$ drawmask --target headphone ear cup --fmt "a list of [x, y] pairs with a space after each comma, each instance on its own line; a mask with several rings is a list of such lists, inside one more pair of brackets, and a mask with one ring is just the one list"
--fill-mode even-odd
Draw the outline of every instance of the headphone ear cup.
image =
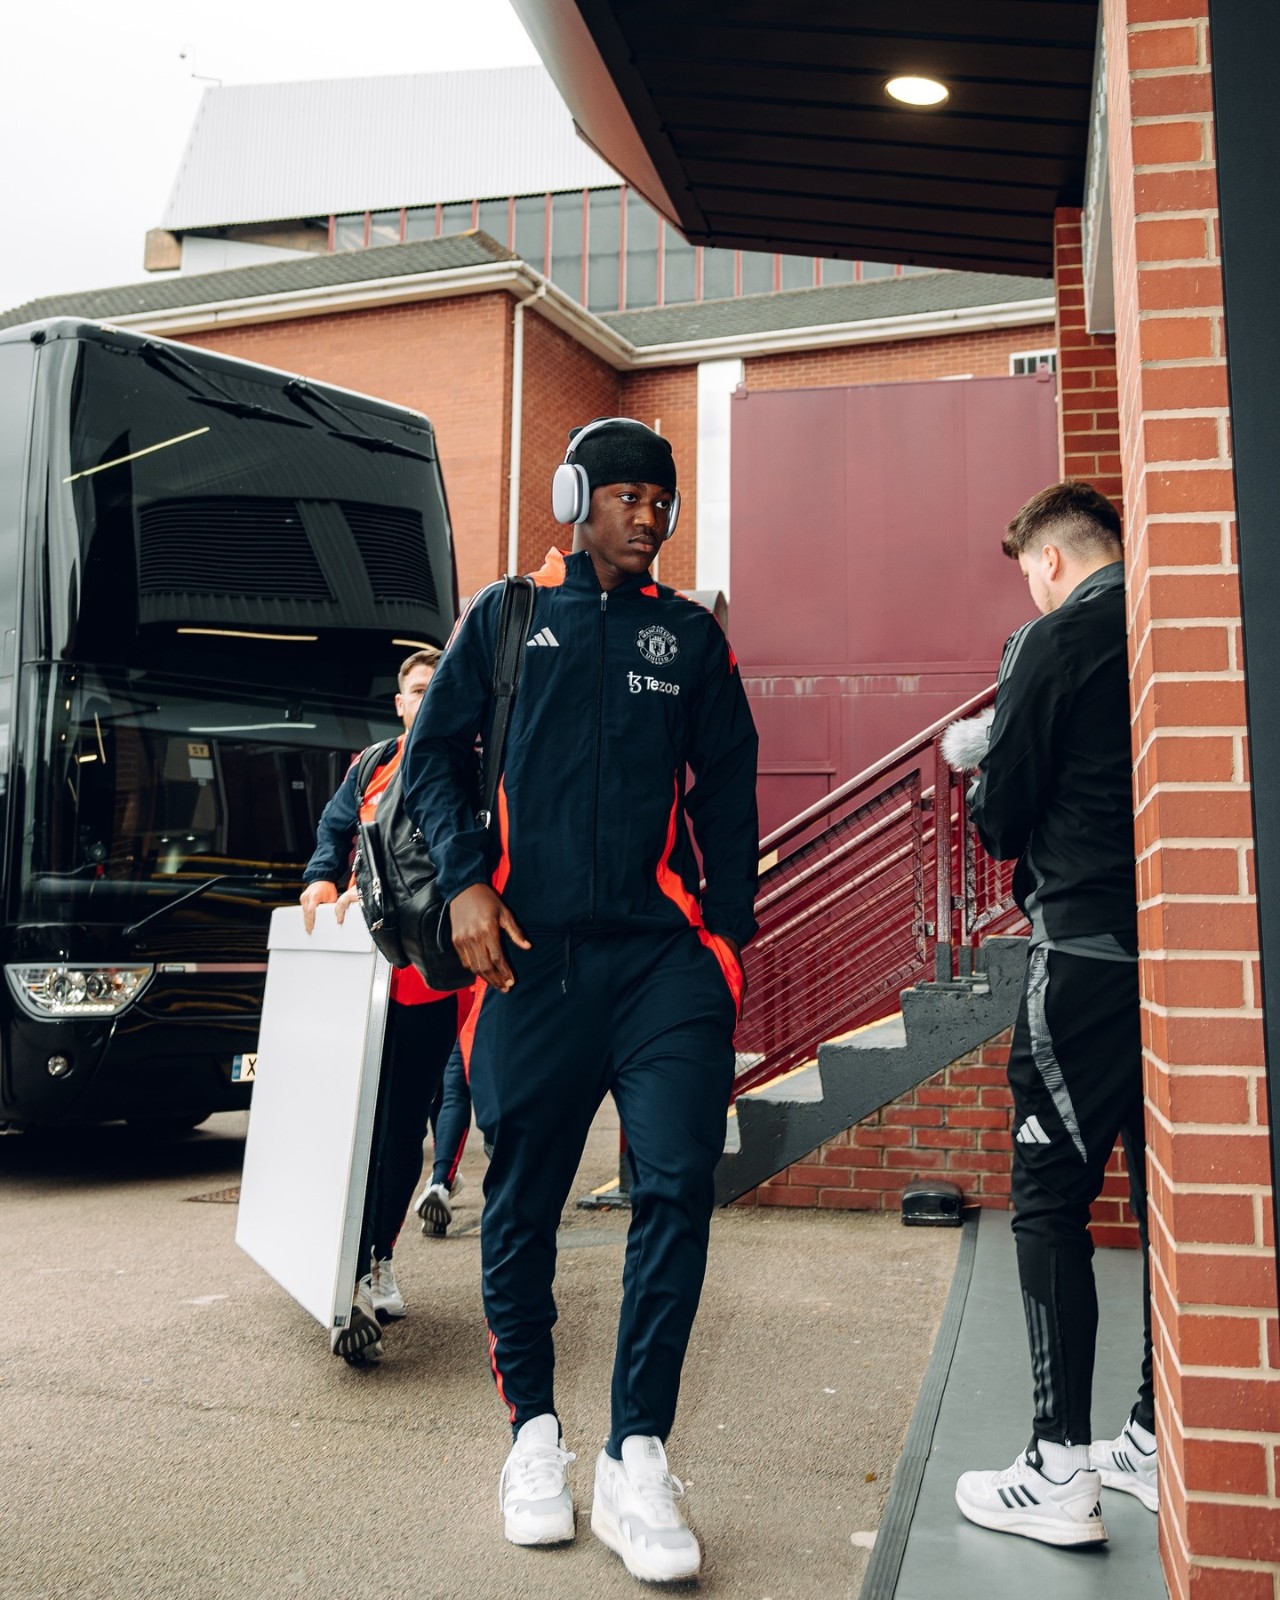
[[576, 524], [585, 520], [590, 504], [590, 492], [585, 470], [576, 464], [567, 462], [559, 465], [553, 474], [552, 489], [552, 508], [555, 519], [562, 524]]
[[673, 493], [672, 502], [669, 514], [665, 539], [669, 540], [675, 534], [681, 506], [680, 492], [677, 488]]

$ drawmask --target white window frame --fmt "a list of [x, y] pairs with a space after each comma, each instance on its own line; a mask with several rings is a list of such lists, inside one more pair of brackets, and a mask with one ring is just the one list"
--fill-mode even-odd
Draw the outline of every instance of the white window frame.
[[[1053, 348], [1043, 350], [1012, 352], [1009, 357], [1009, 375], [1034, 375], [1042, 362], [1047, 362], [1051, 372], [1057, 372], [1057, 351]], [[1018, 363], [1025, 363], [1020, 373]]]

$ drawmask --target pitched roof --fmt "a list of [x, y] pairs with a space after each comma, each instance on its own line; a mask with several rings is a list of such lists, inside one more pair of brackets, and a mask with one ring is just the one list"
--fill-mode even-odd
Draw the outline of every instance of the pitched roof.
[[518, 259], [484, 233], [475, 231], [426, 241], [335, 254], [299, 255], [276, 261], [204, 274], [158, 276], [133, 284], [41, 298], [0, 314], [0, 328], [66, 314], [99, 320], [256, 298], [263, 296], [513, 261]]
[[900, 277], [632, 311], [603, 314], [601, 320], [637, 348], [861, 322], [1044, 300], [1051, 298], [1051, 287], [1043, 279], [960, 272], [932, 271]]
[[545, 68], [538, 66], [210, 88], [203, 95], [161, 226], [174, 231], [619, 184], [618, 175], [577, 136], [571, 118]]

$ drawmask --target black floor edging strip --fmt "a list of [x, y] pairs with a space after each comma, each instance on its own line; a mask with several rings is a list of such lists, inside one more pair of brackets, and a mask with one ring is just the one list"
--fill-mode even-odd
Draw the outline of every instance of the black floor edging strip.
[[953, 1359], [969, 1289], [976, 1250], [979, 1219], [976, 1209], [965, 1218], [953, 1279], [930, 1358], [899, 1459], [858, 1600], [893, 1600], [941, 1405]]

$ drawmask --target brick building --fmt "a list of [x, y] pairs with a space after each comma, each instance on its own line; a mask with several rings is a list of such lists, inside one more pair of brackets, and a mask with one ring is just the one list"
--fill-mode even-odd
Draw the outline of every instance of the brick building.
[[[1273, 187], [1280, 137], [1273, 105], [1280, 16], [1255, 0], [1124, 0], [1011, 8], [976, 0], [944, 35], [885, 10], [873, 35], [806, 4], [759, 9], [732, 40], [732, 82], [719, 65], [730, 47], [713, 26], [686, 40], [674, 28], [639, 57], [624, 7], [565, 8], [554, 20], [541, 0], [516, 5], [590, 140], [697, 243], [746, 248], [766, 236], [779, 246], [1053, 277], [1062, 391], [1060, 465], [1123, 495], [1130, 626], [1135, 805], [1161, 1475], [1160, 1556], [1172, 1595], [1256, 1600], [1280, 1594], [1280, 1380], [1271, 1099], [1280, 1052], [1275, 1020], [1280, 774], [1280, 664], [1269, 534], [1277, 489], [1271, 378], [1280, 341], [1270, 269], [1277, 241]], [[906, 110], [886, 98], [895, 73], [924, 70], [941, 89], [931, 111]]]

